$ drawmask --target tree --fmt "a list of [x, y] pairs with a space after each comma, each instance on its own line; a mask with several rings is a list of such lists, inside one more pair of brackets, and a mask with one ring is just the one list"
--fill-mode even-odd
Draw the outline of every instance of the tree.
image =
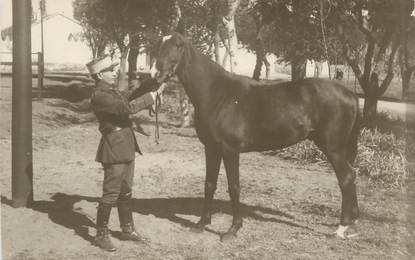
[[[414, 6], [413, 0], [365, 0], [343, 1], [337, 0], [333, 2], [333, 11], [330, 18], [332, 23], [338, 26], [337, 35], [342, 48], [344, 57], [349, 65], [352, 69], [364, 93], [365, 100], [363, 110], [364, 120], [368, 125], [375, 118], [378, 100], [384, 93], [390, 84], [394, 74], [394, 63], [396, 54], [398, 49], [402, 43], [402, 31], [400, 28], [402, 18], [410, 16]], [[363, 45], [358, 41], [355, 39], [363, 39]], [[359, 51], [363, 47], [362, 55], [358, 55]]]
[[[266, 57], [267, 52], [265, 48], [265, 44], [266, 36], [269, 32], [267, 25], [270, 21], [271, 15], [267, 15], [264, 11], [269, 11], [268, 6], [262, 2], [243, 1], [240, 6], [239, 12], [237, 12], [236, 17], [238, 32], [238, 36], [244, 47], [256, 54], [256, 62], [253, 74], [253, 79], [259, 80], [263, 64], [266, 68], [266, 78], [268, 78], [270, 69], [270, 65]], [[255, 9], [253, 5], [259, 5]], [[263, 6], [259, 6], [263, 4]]]
[[105, 27], [105, 17], [103, 17], [106, 12], [103, 5], [102, 6], [103, 1], [99, 0], [76, 0], [73, 2], [74, 12], [74, 18], [78, 20], [83, 28], [83, 35], [87, 42], [92, 52], [92, 57], [95, 58], [103, 54], [107, 45], [110, 41], [110, 35], [107, 31]]
[[[257, 22], [257, 37], [256, 46], [260, 46], [265, 49], [265, 53], [272, 53], [279, 57], [281, 61], [289, 62], [291, 65], [292, 80], [297, 80], [305, 77], [305, 68], [307, 59], [318, 61], [337, 59], [337, 54], [336, 45], [333, 36], [333, 32], [332, 28], [325, 28], [322, 30], [321, 23], [322, 25], [321, 6], [319, 0], [310, 1], [304, 0], [256, 0], [252, 6], [252, 12]], [[257, 70], [260, 65], [261, 58], [257, 58]], [[257, 54], [264, 56], [257, 47]]]
[[415, 70], [415, 48], [412, 46], [415, 46], [415, 17], [409, 16], [411, 17], [405, 17], [401, 19], [401, 27], [402, 41], [402, 45], [399, 50], [399, 56], [401, 72], [402, 82], [402, 99], [406, 98], [410, 85], [410, 81], [413, 73]]
[[226, 30], [227, 35], [226, 44], [229, 56], [230, 62], [230, 70], [231, 72], [236, 68], [237, 64], [235, 54], [235, 50], [236, 52], [238, 42], [237, 37], [235, 25], [235, 18], [234, 20], [235, 14], [237, 9], [240, 4], [241, 0], [227, 0], [227, 9], [226, 14], [222, 17], [222, 22]]

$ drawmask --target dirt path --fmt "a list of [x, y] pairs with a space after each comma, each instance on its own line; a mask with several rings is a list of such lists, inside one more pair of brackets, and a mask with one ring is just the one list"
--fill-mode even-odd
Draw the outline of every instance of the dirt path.
[[[404, 194], [398, 191], [386, 191], [371, 187], [363, 180], [359, 180], [358, 193], [362, 218], [356, 227], [360, 234], [356, 239], [342, 240], [331, 236], [338, 222], [340, 203], [340, 196], [335, 177], [330, 168], [324, 165], [308, 165], [258, 153], [243, 154], [241, 158], [241, 199], [244, 224], [236, 240], [229, 243], [220, 243], [219, 234], [227, 230], [231, 222], [230, 207], [226, 178], [222, 166], [213, 208], [215, 212], [211, 224], [203, 234], [193, 234], [189, 229], [198, 220], [202, 207], [204, 180], [204, 161], [203, 148], [192, 129], [183, 129], [171, 126], [163, 114], [160, 145], [155, 145], [153, 137], [137, 136], [145, 155], [136, 157], [136, 171], [134, 191], [134, 218], [139, 232], [147, 239], [146, 243], [121, 242], [116, 237], [119, 230], [117, 211], [113, 211], [110, 223], [114, 242], [118, 249], [115, 253], [106, 253], [91, 245], [90, 240], [95, 233], [91, 219], [73, 210], [74, 205], [94, 218], [97, 197], [101, 194], [102, 169], [93, 161], [99, 138], [97, 124], [90, 113], [79, 113], [71, 104], [61, 100], [51, 99], [33, 102], [34, 189], [36, 202], [33, 209], [11, 207], [11, 177], [10, 100], [1, 97], [1, 110], [3, 122], [0, 131], [1, 170], [0, 185], [2, 197], [2, 233], [3, 259], [409, 259], [411, 253], [408, 248], [408, 232], [405, 225], [406, 207]], [[144, 112], [141, 116], [147, 123], [143, 126], [151, 134], [154, 130], [151, 119]]]

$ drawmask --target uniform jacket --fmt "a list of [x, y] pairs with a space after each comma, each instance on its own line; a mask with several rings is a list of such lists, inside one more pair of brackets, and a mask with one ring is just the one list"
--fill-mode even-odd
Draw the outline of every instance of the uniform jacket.
[[102, 135], [98, 148], [96, 156], [96, 161], [104, 164], [121, 163], [125, 163], [134, 160], [135, 156], [135, 152], [141, 153], [132, 129], [132, 123], [128, 116], [146, 108], [154, 103], [153, 97], [148, 92], [135, 100], [134, 104], [130, 104], [131, 97], [137, 97], [137, 91], [128, 91], [122, 92], [112, 88], [112, 86], [103, 81], [98, 81], [91, 97], [91, 107], [99, 122], [99, 130]]

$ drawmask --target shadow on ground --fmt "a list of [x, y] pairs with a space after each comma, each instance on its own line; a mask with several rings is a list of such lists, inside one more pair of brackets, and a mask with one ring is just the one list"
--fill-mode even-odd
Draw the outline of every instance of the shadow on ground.
[[[51, 201], [35, 201], [31, 208], [36, 211], [48, 214], [49, 219], [53, 222], [73, 230], [79, 236], [88, 241], [92, 242], [93, 237], [88, 234], [88, 227], [95, 227], [95, 224], [86, 216], [72, 210], [74, 204], [83, 200], [92, 203], [97, 203], [99, 198], [76, 195], [70, 195], [62, 193], [56, 193], [51, 197]], [[146, 215], [153, 215], [158, 218], [162, 218], [189, 228], [193, 227], [197, 224], [176, 215], [195, 215], [200, 216], [203, 204], [203, 198], [185, 198], [164, 198], [132, 199], [132, 210], [136, 213]], [[243, 218], [252, 218], [259, 221], [280, 223], [294, 227], [313, 230], [306, 226], [296, 223], [295, 219], [293, 216], [281, 211], [258, 206], [252, 206], [241, 203], [240, 207], [240, 211]], [[214, 200], [212, 206], [212, 213], [220, 212], [231, 215], [231, 209], [228, 201]], [[1, 200], [2, 204], [12, 206], [12, 201], [1, 195]], [[208, 229], [206, 230], [219, 235], [218, 232]], [[111, 232], [115, 235], [116, 232]]]
[[[97, 198], [81, 196], [77, 195], [69, 195], [61, 193], [56, 193], [51, 197], [51, 201], [34, 201], [32, 206], [30, 207], [34, 210], [43, 213], [48, 214], [49, 219], [54, 223], [61, 225], [69, 229], [74, 230], [75, 234], [81, 237], [87, 241], [92, 242], [93, 236], [89, 235], [88, 231], [88, 227], [96, 227], [95, 223], [85, 216], [72, 210], [73, 204], [79, 201], [84, 200], [91, 202], [97, 202]], [[1, 195], [1, 203], [7, 205], [12, 206], [12, 201], [5, 197]]]

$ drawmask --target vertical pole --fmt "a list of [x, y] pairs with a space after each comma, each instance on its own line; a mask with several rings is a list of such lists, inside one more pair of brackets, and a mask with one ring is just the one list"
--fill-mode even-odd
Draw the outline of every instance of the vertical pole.
[[45, 12], [45, 0], [41, 0], [40, 3], [41, 29], [41, 52], [40, 75], [39, 74], [39, 69], [38, 72], [38, 77], [40, 76], [40, 79], [39, 84], [40, 82], [39, 89], [39, 98], [42, 99], [43, 95], [43, 87], [44, 67], [44, 28], [43, 19]]
[[41, 52], [37, 52], [37, 84], [38, 98], [41, 99], [42, 99], [41, 86], [41, 67], [40, 62], [41, 56]]
[[38, 52], [38, 57], [37, 61], [38, 65], [37, 71], [38, 77], [38, 97], [41, 101], [43, 97], [43, 91], [44, 67], [44, 58], [43, 52]]
[[12, 85], [12, 207], [23, 207], [30, 206], [33, 201], [33, 176], [32, 153], [32, 120], [31, 116], [32, 110], [31, 98], [32, 86], [31, 47], [31, 0], [12, 0], [13, 26], [13, 64], [12, 68], [13, 72]]

